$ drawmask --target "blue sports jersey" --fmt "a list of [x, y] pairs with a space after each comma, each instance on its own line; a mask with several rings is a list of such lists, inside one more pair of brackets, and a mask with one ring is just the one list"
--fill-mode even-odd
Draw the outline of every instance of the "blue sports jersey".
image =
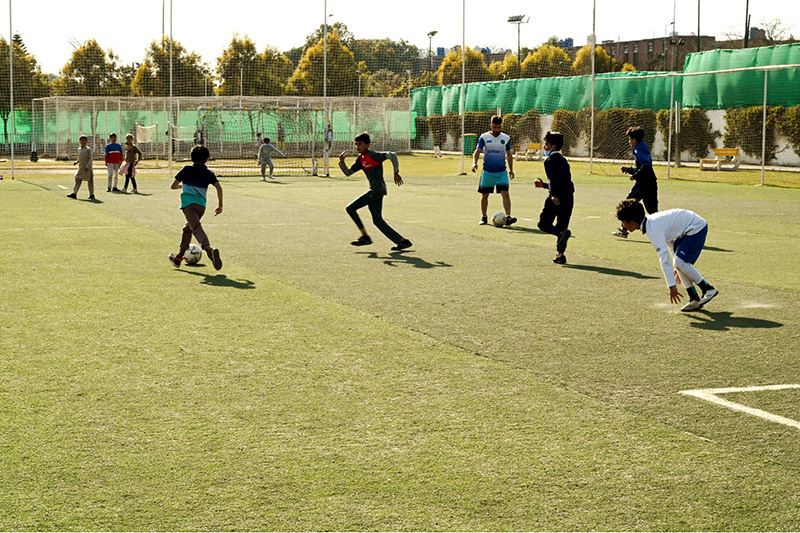
[[479, 137], [477, 147], [483, 149], [484, 155], [483, 170], [490, 172], [501, 172], [506, 170], [506, 153], [511, 150], [510, 138], [506, 133], [501, 133], [496, 137], [490, 132], [486, 132]]
[[647, 165], [652, 166], [652, 162], [650, 150], [645, 142], [641, 140], [633, 149], [633, 151], [637, 164], [639, 167]]

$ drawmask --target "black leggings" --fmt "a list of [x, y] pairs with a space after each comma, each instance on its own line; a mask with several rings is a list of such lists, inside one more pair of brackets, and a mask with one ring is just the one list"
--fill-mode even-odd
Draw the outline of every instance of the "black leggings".
[[125, 177], [125, 182], [124, 189], [128, 188], [129, 181], [132, 182], [133, 189], [136, 190], [137, 188], [136, 180], [133, 176], [133, 166], [132, 164], [129, 168], [127, 173]]
[[357, 210], [367, 205], [371, 213], [373, 222], [378, 229], [388, 238], [397, 245], [404, 238], [389, 226], [382, 217], [382, 212], [383, 194], [382, 194], [371, 189], [364, 194], [353, 201], [346, 208], [347, 213], [349, 214], [359, 229], [363, 229], [364, 226], [357, 212]]

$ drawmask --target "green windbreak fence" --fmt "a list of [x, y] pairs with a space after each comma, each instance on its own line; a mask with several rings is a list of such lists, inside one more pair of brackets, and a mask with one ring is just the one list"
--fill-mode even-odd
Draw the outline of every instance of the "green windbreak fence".
[[[705, 109], [726, 109], [759, 105], [763, 104], [764, 71], [747, 71], [684, 77], [682, 103], [683, 107], [697, 107]], [[800, 65], [800, 44], [776, 46], [737, 50], [716, 50], [688, 55], [684, 67], [684, 73], [693, 73], [753, 67], [764, 67], [774, 65]], [[800, 69], [790, 68], [769, 71], [767, 104], [772, 105], [790, 107], [800, 104]]]
[[[712, 72], [696, 76], [675, 76], [674, 99], [681, 102], [683, 107], [694, 107], [706, 109], [725, 109], [763, 104], [764, 71], [755, 71], [728, 73], [713, 73], [718, 70], [776, 65], [800, 64], [800, 44], [794, 44], [743, 50], [717, 50], [687, 55], [684, 73]], [[591, 76], [586, 76], [526, 79], [466, 84], [465, 111], [487, 111], [500, 107], [503, 113], [522, 114], [534, 108], [541, 114], [552, 114], [556, 109], [575, 110], [589, 107], [591, 103]], [[672, 77], [659, 72], [621, 72], [596, 75], [595, 81], [595, 106], [600, 110], [621, 107], [652, 110], [669, 109]], [[412, 92], [412, 109], [419, 116], [444, 115], [450, 112], [460, 113], [461, 85], [422, 87]], [[769, 105], [794, 106], [800, 104], [800, 68], [774, 70], [769, 73]]]

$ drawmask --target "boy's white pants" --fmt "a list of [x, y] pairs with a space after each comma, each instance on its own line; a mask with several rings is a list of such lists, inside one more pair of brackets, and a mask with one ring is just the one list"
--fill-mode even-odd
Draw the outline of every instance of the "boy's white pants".
[[[117, 188], [118, 184], [118, 180], [120, 165], [119, 163], [107, 163], [108, 175], [108, 189]], [[112, 183], [112, 177], [113, 179], [113, 186]]]
[[702, 275], [699, 272], [693, 265], [685, 261], [678, 256], [674, 256], [673, 264], [684, 287], [684, 288], [689, 289], [695, 284], [700, 283], [703, 279]]

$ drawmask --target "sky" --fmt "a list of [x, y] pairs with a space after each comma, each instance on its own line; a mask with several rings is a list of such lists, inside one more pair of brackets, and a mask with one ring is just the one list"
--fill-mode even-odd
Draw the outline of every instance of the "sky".
[[[461, 45], [463, 20], [466, 45], [517, 50], [517, 26], [507, 23], [508, 16], [527, 15], [529, 22], [519, 27], [522, 47], [534, 48], [552, 36], [574, 39], [575, 45], [584, 45], [592, 31], [592, 0], [564, 0], [552, 3], [511, 0], [492, 2], [473, 0], [417, 0], [391, 1], [327, 0], [328, 22], [343, 22], [356, 38], [379, 38], [402, 39], [425, 50], [429, 46], [428, 32], [436, 30], [432, 48]], [[35, 56], [45, 73], [57, 74], [70, 57], [73, 47], [70, 42], [83, 42], [94, 37], [105, 50], [111, 48], [124, 63], [141, 62], [149, 42], [160, 37], [162, 29], [162, 5], [166, 5], [165, 30], [169, 33], [169, 0], [140, 0], [131, 2], [40, 0], [11, 0], [13, 33], [20, 33], [29, 51]], [[271, 0], [247, 1], [173, 0], [173, 38], [197, 53], [213, 68], [216, 60], [235, 34], [251, 37], [260, 51], [269, 45], [285, 51], [303, 44], [307, 35], [322, 24], [326, 10], [324, 0]], [[629, 40], [659, 37], [672, 30], [673, 5], [675, 9], [675, 30], [682, 35], [697, 33], [698, 0], [622, 1], [596, 0], [596, 40]], [[701, 34], [723, 38], [724, 33], [744, 31], [746, 0], [701, 0]], [[787, 31], [800, 37], [800, 10], [796, 0], [760, 0], [750, 2], [751, 25], [760, 26], [761, 21], [779, 19]], [[9, 32], [8, 3], [0, 11], [0, 34], [7, 39]], [[466, 9], [466, 16], [462, 17], [462, 4]]]

